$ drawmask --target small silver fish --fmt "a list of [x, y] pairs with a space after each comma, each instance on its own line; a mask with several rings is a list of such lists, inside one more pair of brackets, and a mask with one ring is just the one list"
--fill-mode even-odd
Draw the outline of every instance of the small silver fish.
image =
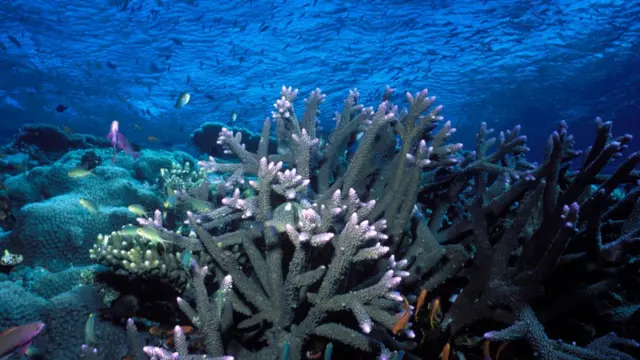
[[190, 100], [190, 95], [188, 92], [184, 92], [180, 94], [174, 106], [176, 108], [181, 108], [188, 104]]

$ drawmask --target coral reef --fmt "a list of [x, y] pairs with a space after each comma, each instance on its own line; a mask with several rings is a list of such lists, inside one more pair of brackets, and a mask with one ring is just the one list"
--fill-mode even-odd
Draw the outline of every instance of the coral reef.
[[101, 164], [101, 158], [93, 151], [88, 151], [84, 153], [84, 154], [81, 158], [80, 165], [81, 167], [86, 169], [88, 170], [92, 170]]
[[[494, 136], [486, 124], [480, 124], [473, 151], [462, 151], [462, 144], [451, 141], [456, 129], [440, 115], [442, 108], [424, 91], [406, 95], [407, 110], [394, 105], [395, 89], [387, 88], [377, 109], [361, 106], [357, 89], [350, 91], [335, 119], [336, 127], [326, 138], [319, 132], [317, 117], [326, 96], [317, 88], [305, 100], [305, 111], [299, 119], [294, 107], [299, 91], [283, 86], [271, 117], [264, 120], [262, 133], [247, 145], [241, 133], [219, 125], [206, 124], [193, 137], [204, 147], [214, 142], [206, 137], [214, 128], [218, 132], [215, 155], [198, 162], [186, 153], [143, 150], [138, 158], [120, 157], [111, 165], [112, 149], [72, 150], [49, 165], [36, 167], [4, 179], [4, 194], [16, 221], [6, 223], [10, 234], [0, 237], [0, 246], [24, 257], [0, 277], [0, 329], [38, 319], [48, 324], [38, 342], [50, 358], [68, 358], [70, 353], [94, 359], [112, 359], [125, 354], [125, 337], [129, 338], [129, 355], [136, 359], [297, 359], [351, 355], [386, 358], [483, 358], [506, 357], [554, 359], [632, 359], [640, 356], [637, 334], [640, 297], [632, 291], [638, 282], [640, 246], [639, 153], [627, 154], [631, 135], [613, 136], [611, 123], [596, 118], [596, 141], [584, 152], [577, 149], [564, 121], [548, 138], [542, 162], [527, 162], [527, 139], [518, 126]], [[155, 339], [143, 347], [137, 328], [149, 328], [150, 335], [169, 333], [161, 327], [176, 324], [169, 338]], [[110, 322], [98, 320], [95, 335], [86, 336], [92, 316], [110, 302]], [[97, 281], [96, 274], [117, 278], [120, 294]], [[163, 324], [150, 325], [159, 309]], [[101, 265], [84, 267], [91, 259]]]
[[[4, 281], [0, 283], [0, 328], [3, 329], [33, 321], [40, 320], [46, 324], [45, 330], [33, 343], [49, 359], [79, 359], [78, 351], [84, 340], [84, 325], [88, 316], [104, 306], [100, 295], [91, 284], [96, 267], [75, 267], [59, 273], [50, 273], [40, 268], [31, 268], [17, 267], [18, 271], [11, 274], [12, 281]], [[109, 322], [97, 321], [96, 331], [99, 335], [99, 344], [109, 359], [120, 359], [126, 352], [126, 344], [124, 334], [121, 329]]]
[[622, 346], [639, 348], [640, 346], [635, 340], [620, 338], [613, 334], [608, 334], [595, 339], [583, 348], [575, 345], [549, 339], [545, 333], [542, 324], [538, 321], [532, 308], [525, 306], [519, 310], [519, 319], [507, 329], [486, 333], [484, 337], [493, 341], [511, 341], [525, 339], [530, 345], [537, 358], [543, 360], [566, 359], [609, 359], [632, 360], [637, 358], [615, 348]]
[[[219, 158], [223, 158], [232, 159], [233, 157], [225, 154], [220, 147], [211, 141], [211, 139], [216, 137], [219, 132], [224, 128], [229, 128], [230, 125], [212, 122], [205, 122], [191, 134], [190, 138], [193, 143], [202, 153]], [[247, 148], [251, 151], [255, 151], [256, 150], [261, 139], [260, 135], [243, 128], [233, 129], [233, 131], [243, 134]], [[274, 138], [270, 138], [269, 145], [270, 152], [276, 151], [275, 150], [276, 143]]]
[[111, 146], [105, 138], [84, 134], [72, 134], [50, 124], [25, 124], [19, 131], [12, 143], [4, 147], [4, 151], [10, 154], [23, 154], [40, 165], [47, 165], [56, 161], [61, 157], [72, 150], [102, 148], [107, 148]]
[[[220, 163], [213, 158], [199, 163], [203, 171], [228, 174], [223, 187], [217, 187], [223, 207], [188, 214], [188, 223], [198, 236], [198, 240], [164, 228], [160, 213], [153, 218], [138, 218], [140, 225], [157, 229], [163, 238], [187, 249], [208, 254], [210, 260], [203, 269], [194, 264], [194, 283], [201, 287], [208, 268], [215, 269], [219, 284], [224, 275], [231, 275], [233, 310], [243, 318], [235, 327], [259, 334], [265, 345], [247, 349], [221, 345], [229, 326], [217, 304], [205, 303], [204, 289], [196, 290], [197, 312], [183, 305], [183, 310], [207, 337], [206, 350], [210, 356], [219, 356], [231, 349], [241, 358], [277, 357], [286, 344], [294, 359], [301, 357], [307, 339], [316, 334], [367, 351], [385, 351], [382, 343], [411, 350], [411, 345], [398, 343], [370, 332], [375, 326], [392, 331], [405, 314], [397, 302], [403, 298], [391, 291], [403, 282], [405, 287], [428, 289], [432, 294], [426, 300], [432, 309], [428, 326], [416, 315], [414, 328], [422, 329], [421, 344], [438, 348], [437, 342], [425, 341], [426, 333], [454, 341], [475, 326], [489, 327], [496, 322], [511, 325], [534, 304], [545, 317], [577, 304], [601, 307], [600, 297], [609, 293], [620, 279], [635, 279], [637, 246], [636, 189], [623, 196], [613, 193], [637, 182], [639, 176], [634, 170], [640, 157], [633, 153], [610, 175], [601, 174], [607, 165], [621, 157], [632, 137], [628, 135], [613, 138], [610, 124], [596, 119], [597, 138], [577, 170], [571, 164], [582, 152], [573, 149], [573, 141], [564, 122], [549, 138], [545, 161], [538, 165], [526, 162], [526, 139], [517, 127], [491, 139], [492, 130], [481, 124], [474, 152], [461, 153], [461, 144], [445, 142], [455, 131], [447, 121], [438, 128], [440, 107], [431, 107], [436, 98], [428, 98], [425, 91], [407, 97], [411, 107], [402, 113], [390, 103], [394, 90], [388, 88], [377, 111], [360, 106], [357, 91], [352, 91], [337, 119], [337, 127], [325, 143], [316, 136], [315, 116], [324, 97], [317, 89], [308, 97], [306, 112], [299, 122], [292, 105], [298, 92], [284, 86], [273, 113], [277, 136], [277, 154], [269, 154], [266, 144], [272, 120], [265, 120], [262, 140], [254, 154], [244, 147], [241, 136], [223, 127], [216, 142], [239, 159], [238, 163]], [[592, 348], [611, 341], [589, 337], [585, 348], [575, 347], [574, 354], [596, 354]], [[359, 330], [332, 319], [333, 313], [352, 312]], [[246, 275], [247, 266], [236, 262], [238, 250], [248, 255], [252, 277]], [[463, 357], [468, 348], [446, 344], [446, 350]], [[405, 326], [402, 337], [412, 339], [416, 333]], [[440, 305], [439, 296], [455, 299], [449, 304]], [[540, 301], [554, 303], [556, 307], [539, 307]], [[597, 350], [625, 358], [633, 355]], [[566, 277], [577, 269], [581, 277]], [[360, 284], [351, 284], [348, 279], [358, 277]], [[256, 180], [243, 181], [245, 176], [257, 176]], [[619, 343], [636, 344], [623, 338]]]
[[188, 162], [184, 163], [185, 164], [172, 163], [170, 168], [164, 168], [160, 169], [160, 176], [159, 180], [163, 189], [169, 194], [173, 194], [173, 191], [189, 191], [193, 189], [200, 188], [204, 182], [205, 179], [196, 171], [191, 168], [196, 165]]
[[187, 271], [189, 264], [184, 265], [182, 261], [183, 255], [179, 252], [171, 252], [172, 248], [162, 248], [159, 252], [157, 244], [149, 241], [132, 231], [129, 226], [121, 231], [113, 232], [109, 235], [98, 235], [98, 243], [89, 250], [91, 259], [107, 266], [117, 271], [123, 272], [132, 278], [147, 279], [160, 279], [162, 283], [178, 291], [184, 290], [187, 284], [188, 275]]
[[[403, 187], [407, 178], [377, 176], [379, 168], [392, 172], [406, 161], [407, 153], [421, 161], [433, 161], [433, 167], [455, 164], [454, 154], [461, 146], [442, 144], [452, 132], [449, 123], [433, 137], [432, 147], [427, 149], [424, 142], [416, 150], [408, 145], [398, 152], [388, 125], [404, 126], [404, 138], [409, 144], [434, 129], [441, 106], [424, 115], [435, 99], [427, 97], [426, 90], [408, 98], [412, 109], [402, 113], [386, 99], [376, 111], [358, 104], [358, 91], [351, 91], [341, 114], [337, 114], [338, 128], [322, 147], [316, 135], [316, 114], [325, 96], [318, 90], [313, 91], [306, 102], [307, 106], [301, 121], [296, 118], [293, 104], [298, 91], [283, 87], [273, 115], [278, 136], [277, 154], [269, 154], [268, 147], [271, 119], [265, 120], [262, 135], [256, 154], [249, 152], [241, 142], [242, 136], [222, 127], [217, 141], [225, 151], [236, 155], [242, 162], [222, 164], [212, 159], [199, 163], [205, 172], [233, 173], [226, 181], [226, 196], [222, 200], [223, 207], [189, 215], [188, 222], [198, 235], [199, 240], [174, 233], [162, 227], [161, 215], [151, 219], [138, 219], [141, 225], [158, 229], [166, 239], [190, 249], [203, 251], [213, 260], [212, 265], [231, 277], [233, 284], [232, 306], [246, 318], [237, 324], [238, 328], [257, 333], [267, 346], [236, 351], [239, 358], [277, 358], [286, 344], [293, 359], [301, 358], [310, 336], [321, 336], [369, 352], [385, 350], [379, 341], [377, 346], [368, 335], [376, 327], [392, 331], [402, 313], [402, 297], [395, 290], [409, 273], [405, 271], [406, 261], [387, 261], [389, 236], [401, 233], [405, 222], [397, 218], [403, 214], [410, 215], [414, 203], [407, 210], [401, 201], [404, 197], [371, 199], [373, 193], [387, 187]], [[204, 333], [207, 354], [220, 357], [229, 347], [222, 346], [221, 335], [228, 326], [221, 317], [220, 304], [206, 306], [203, 279], [208, 269], [195, 267], [197, 313], [184, 305], [183, 310]], [[254, 276], [246, 276], [233, 254], [224, 248], [234, 243], [240, 245], [249, 258]], [[364, 132], [354, 153], [347, 153], [350, 161], [336, 161], [357, 132]], [[357, 329], [336, 315], [344, 312], [352, 314]], [[242, 223], [240, 231], [225, 231], [225, 225], [238, 221]], [[417, 189], [404, 188], [409, 199], [417, 197]], [[410, 328], [401, 329], [409, 339], [416, 336]], [[240, 189], [248, 185], [254, 190], [248, 197]], [[244, 182], [243, 175], [255, 175], [258, 179]], [[391, 97], [392, 89], [387, 89], [385, 96]], [[376, 151], [381, 157], [370, 156]]]
[[[61, 269], [70, 264], [80, 265], [89, 263], [88, 251], [99, 233], [108, 233], [124, 225], [135, 222], [135, 215], [126, 208], [133, 203], [150, 208], [159, 207], [162, 201], [154, 187], [161, 169], [178, 161], [195, 161], [188, 154], [145, 151], [135, 163], [130, 157], [119, 157], [115, 167], [110, 165], [112, 153], [110, 149], [89, 150], [77, 150], [67, 153], [52, 165], [37, 167], [23, 174], [8, 177], [4, 182], [7, 196], [11, 201], [15, 218], [10, 229], [9, 248], [24, 255], [26, 264], [39, 264]], [[69, 173], [83, 164], [82, 160], [88, 152], [94, 153], [102, 164], [93, 169], [89, 175], [73, 179]], [[90, 201], [98, 206], [96, 214], [82, 207], [81, 199]]]

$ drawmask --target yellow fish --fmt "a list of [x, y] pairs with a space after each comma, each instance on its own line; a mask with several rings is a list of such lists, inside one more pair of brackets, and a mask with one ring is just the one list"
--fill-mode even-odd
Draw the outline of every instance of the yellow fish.
[[147, 216], [147, 212], [145, 208], [141, 205], [135, 204], [128, 206], [128, 210], [132, 213], [138, 216]]
[[72, 169], [69, 173], [68, 171], [68, 176], [72, 178], [82, 178], [90, 175], [95, 176], [91, 171], [80, 167]]
[[192, 208], [198, 212], [206, 212], [211, 210], [210, 205], [210, 204], [204, 201], [196, 199], [192, 199], [189, 203]]
[[91, 201], [87, 199], [82, 198], [81, 197], [79, 201], [81, 206], [86, 209], [89, 213], [94, 214], [98, 213], [98, 207]]
[[160, 139], [154, 136], [148, 136], [147, 140], [150, 142], [158, 142], [159, 140]]
[[85, 325], [85, 343], [90, 344], [90, 345], [97, 344], [97, 341], [95, 335], [95, 314], [91, 313], [89, 316], [87, 321]]
[[177, 199], [175, 195], [169, 195], [164, 203], [164, 207], [167, 208], [172, 208], [175, 206]]
[[164, 247], [166, 243], [170, 243], [172, 242], [161, 238], [161, 235], [159, 231], [153, 228], [147, 227], [141, 227], [136, 230], [136, 232], [139, 236], [149, 241], [153, 244], [160, 244]]
[[63, 131], [69, 136], [73, 135], [73, 133], [70, 127], [66, 125], [63, 126]]
[[137, 231], [138, 227], [133, 225], [124, 225], [119, 232], [123, 235], [125, 236], [132, 237], [137, 235]]
[[232, 111], [229, 122], [228, 124], [232, 124], [237, 120], [238, 114], [236, 111]]
[[184, 92], [180, 94], [174, 106], [176, 108], [181, 108], [188, 104], [190, 100], [190, 94], [186, 92]]

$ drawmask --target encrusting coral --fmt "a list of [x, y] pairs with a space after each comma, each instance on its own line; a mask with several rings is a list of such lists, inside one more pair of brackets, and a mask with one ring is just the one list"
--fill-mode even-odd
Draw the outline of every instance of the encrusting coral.
[[[456, 130], [439, 115], [441, 110], [425, 90], [414, 95], [406, 94], [410, 107], [402, 112], [390, 102], [395, 91], [388, 87], [377, 110], [360, 106], [358, 90], [351, 91], [336, 119], [336, 129], [324, 140], [316, 126], [318, 109], [325, 96], [317, 89], [307, 97], [305, 114], [298, 120], [293, 107], [298, 91], [283, 87], [271, 119], [266, 118], [256, 153], [246, 151], [241, 134], [222, 127], [217, 142], [226, 153], [236, 155], [238, 163], [220, 163], [213, 158], [199, 163], [201, 177], [189, 180], [200, 184], [197, 193], [175, 190], [176, 202], [188, 203], [195, 198], [206, 205], [188, 212], [180, 229], [167, 223], [166, 214], [158, 210], [150, 217], [138, 218], [139, 225], [158, 235], [176, 255], [191, 254], [182, 263], [185, 276], [190, 270], [196, 308], [179, 298], [178, 305], [204, 337], [207, 358], [222, 358], [226, 352], [241, 359], [274, 359], [287, 352], [293, 360], [318, 351], [308, 341], [315, 335], [371, 353], [389, 353], [386, 347], [410, 352], [416, 349], [419, 328], [424, 346], [438, 344], [433, 338], [455, 339], [485, 318], [512, 326], [504, 331], [485, 333], [489, 341], [526, 339], [536, 352], [551, 346], [567, 359], [590, 359], [601, 353], [626, 359], [628, 355], [610, 345], [637, 345], [631, 340], [592, 337], [585, 348], [551, 344], [531, 308], [540, 298], [558, 306], [541, 308], [544, 316], [574, 303], [596, 302], [599, 295], [609, 292], [619, 279], [637, 278], [638, 194], [637, 188], [620, 197], [615, 192], [638, 181], [637, 165], [640, 155], [632, 153], [611, 176], [601, 174], [607, 165], [623, 155], [632, 136], [611, 137], [611, 124], [596, 119], [597, 139], [584, 156], [583, 165], [575, 171], [571, 166], [580, 154], [564, 122], [549, 138], [545, 159], [540, 165], [526, 162], [527, 140], [516, 127], [493, 138], [486, 124], [480, 125], [475, 151], [462, 153], [462, 144], [446, 142]], [[154, 359], [189, 358], [185, 341], [176, 329], [176, 353], [148, 346], [144, 351]], [[419, 302], [430, 303], [429, 327], [407, 303], [416, 289], [426, 289]], [[219, 285], [214, 301], [210, 300], [204, 278], [211, 273]], [[209, 185], [205, 173], [222, 174], [213, 192], [201, 190]], [[276, 124], [277, 152], [268, 153], [272, 123]], [[446, 344], [445, 350], [461, 357], [468, 350]], [[582, 275], [570, 284], [567, 274], [578, 269]], [[451, 304], [440, 303], [438, 296], [452, 296]], [[425, 332], [438, 333], [426, 340]], [[491, 358], [487, 341], [485, 358]]]

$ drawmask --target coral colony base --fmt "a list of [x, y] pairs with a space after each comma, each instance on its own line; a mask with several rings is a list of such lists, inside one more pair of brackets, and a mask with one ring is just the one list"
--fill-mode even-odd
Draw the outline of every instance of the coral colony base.
[[[394, 89], [387, 88], [377, 109], [359, 104], [359, 91], [352, 90], [335, 116], [335, 128], [327, 137], [319, 133], [316, 123], [325, 96], [317, 88], [307, 96], [305, 113], [298, 119], [293, 106], [299, 91], [284, 86], [255, 146], [244, 146], [242, 132], [220, 126], [217, 144], [225, 156], [198, 161], [184, 152], [134, 151], [122, 133], [112, 127], [108, 140], [66, 135], [51, 127], [27, 127], [7, 149], [8, 158], [26, 154], [37, 163], [25, 168], [5, 162], [5, 170], [14, 174], [3, 179], [3, 201], [10, 202], [13, 221], [6, 221], [0, 246], [8, 248], [1, 260], [0, 327], [5, 328], [42, 320], [41, 334], [19, 326], [12, 337], [0, 335], [2, 356], [32, 340], [47, 359], [229, 359], [327, 359], [354, 356], [359, 359], [527, 359], [634, 359], [640, 354], [633, 329], [640, 300], [630, 289], [638, 283], [639, 194], [638, 153], [624, 155], [632, 136], [612, 136], [612, 123], [596, 119], [596, 140], [584, 153], [575, 149], [567, 124], [561, 122], [548, 139], [543, 161], [538, 164], [526, 161], [527, 141], [519, 126], [492, 137], [492, 130], [481, 123], [472, 152], [448, 140], [455, 131], [425, 91], [406, 95], [408, 110], [393, 105]], [[56, 146], [46, 153], [37, 146], [41, 133], [55, 134]]]

